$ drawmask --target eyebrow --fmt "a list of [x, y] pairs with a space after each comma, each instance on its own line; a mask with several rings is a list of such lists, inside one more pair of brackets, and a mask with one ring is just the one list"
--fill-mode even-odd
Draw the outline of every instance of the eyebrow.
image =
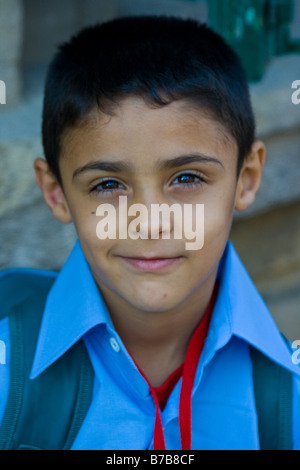
[[110, 162], [106, 162], [96, 161], [95, 162], [91, 162], [75, 170], [72, 177], [73, 180], [83, 173], [90, 171], [104, 171], [118, 173], [116, 172], [126, 171], [130, 170], [130, 166], [123, 161]]
[[165, 161], [159, 163], [159, 168], [162, 169], [171, 169], [175, 167], [182, 166], [192, 163], [206, 163], [215, 164], [221, 166], [224, 170], [224, 167], [221, 161], [215, 157], [206, 155], [204, 154], [194, 153], [196, 154], [191, 154], [187, 155], [179, 156], [169, 160], [165, 160]]
[[[186, 165], [192, 163], [205, 163], [212, 164], [220, 166], [224, 169], [224, 167], [221, 161], [215, 157], [206, 155], [204, 154], [197, 153], [193, 154], [179, 156], [169, 160], [165, 160], [158, 163], [158, 170], [171, 169], [177, 167]], [[126, 163], [122, 160], [113, 162], [103, 161], [98, 161], [90, 162], [83, 166], [75, 170], [72, 177], [73, 180], [82, 174], [89, 171], [102, 171], [111, 172], [115, 173], [125, 171], [130, 172], [131, 166]]]

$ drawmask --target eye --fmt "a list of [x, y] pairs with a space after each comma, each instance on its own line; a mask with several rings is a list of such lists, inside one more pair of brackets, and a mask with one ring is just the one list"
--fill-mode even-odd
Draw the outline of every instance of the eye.
[[174, 179], [172, 184], [174, 185], [186, 187], [190, 187], [202, 185], [205, 181], [200, 175], [192, 173], [183, 173], [179, 175]]
[[119, 182], [115, 180], [109, 179], [105, 180], [104, 180], [91, 188], [89, 192], [89, 193], [102, 194], [107, 194], [109, 195], [121, 189], [125, 189], [124, 185], [123, 185]]

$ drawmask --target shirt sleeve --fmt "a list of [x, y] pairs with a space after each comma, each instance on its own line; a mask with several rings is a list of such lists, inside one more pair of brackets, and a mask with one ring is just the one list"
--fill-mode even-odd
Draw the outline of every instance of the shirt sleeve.
[[0, 398], [0, 427], [2, 422], [2, 421], [6, 407], [9, 390], [10, 372], [10, 342], [9, 327], [9, 323], [8, 318], [4, 318], [4, 319], [0, 321]]

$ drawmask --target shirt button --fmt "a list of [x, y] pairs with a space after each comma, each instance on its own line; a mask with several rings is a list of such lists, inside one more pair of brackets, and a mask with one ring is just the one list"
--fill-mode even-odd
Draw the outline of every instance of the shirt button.
[[119, 352], [120, 351], [120, 347], [114, 337], [111, 337], [109, 341], [110, 341], [110, 344], [112, 348], [115, 352]]

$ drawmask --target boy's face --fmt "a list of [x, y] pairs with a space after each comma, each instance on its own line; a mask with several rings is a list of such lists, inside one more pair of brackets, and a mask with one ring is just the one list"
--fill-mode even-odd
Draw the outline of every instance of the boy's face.
[[[238, 149], [235, 141], [221, 124], [182, 100], [160, 108], [151, 108], [138, 98], [125, 98], [119, 105], [114, 116], [101, 115], [96, 109], [80, 127], [69, 129], [63, 140], [60, 166], [64, 192], [60, 194], [59, 203], [64, 205], [64, 211], [55, 215], [63, 222], [73, 220], [85, 255], [93, 272], [94, 277], [108, 304], [115, 301], [121, 306], [129, 306], [137, 311], [152, 312], [163, 312], [192, 302], [214, 284], [219, 262], [229, 236], [234, 208], [243, 209], [252, 202], [250, 192], [255, 193], [259, 185], [263, 161], [263, 153], [260, 148], [260, 166], [254, 181], [250, 171], [241, 173], [238, 181], [236, 174]], [[192, 241], [185, 238], [174, 239], [174, 224], [171, 219], [170, 239], [150, 239], [134, 238], [118, 239], [119, 196], [126, 196], [128, 208], [133, 204], [144, 204], [150, 215], [152, 204], [179, 204], [183, 210], [185, 204], [204, 204], [204, 244], [202, 249], [186, 250], [186, 243]], [[97, 224], [102, 218], [96, 215], [97, 207], [103, 203], [113, 205], [117, 215], [117, 239], [100, 240], [96, 234]], [[151, 219], [138, 228], [149, 236], [151, 232]], [[135, 218], [129, 216], [128, 224]], [[57, 198], [57, 188], [53, 198]]]

